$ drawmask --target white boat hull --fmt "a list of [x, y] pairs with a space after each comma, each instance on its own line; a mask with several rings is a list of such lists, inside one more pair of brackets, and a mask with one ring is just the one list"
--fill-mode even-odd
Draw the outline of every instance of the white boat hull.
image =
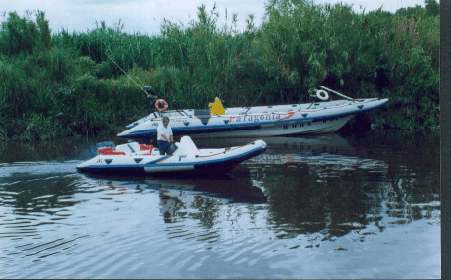
[[[273, 136], [299, 134], [330, 133], [339, 130], [354, 116], [377, 108], [386, 103], [388, 99], [371, 98], [351, 101], [347, 100], [314, 103], [268, 106], [228, 108], [224, 115], [216, 115], [202, 114], [195, 110], [170, 111], [163, 114], [170, 118], [170, 123], [174, 134], [187, 134], [195, 136], [210, 137], [226, 136], [230, 137]], [[163, 116], [153, 113], [148, 116], [129, 125], [128, 129], [118, 134], [118, 136], [135, 139], [144, 139], [155, 136], [157, 127]]]
[[81, 172], [99, 174], [122, 175], [170, 174], [179, 173], [196, 173], [203, 172], [204, 174], [217, 173], [223, 173], [228, 171], [243, 161], [258, 155], [264, 152], [266, 148], [266, 143], [260, 139], [245, 145], [227, 148], [207, 149], [198, 149], [188, 136], [183, 136], [180, 143], [175, 143], [178, 148], [172, 155], [160, 155], [158, 149], [154, 148], [149, 151], [140, 151], [139, 143], [135, 142], [119, 145], [112, 151], [108, 154], [99, 154], [93, 158], [82, 163], [76, 168]]

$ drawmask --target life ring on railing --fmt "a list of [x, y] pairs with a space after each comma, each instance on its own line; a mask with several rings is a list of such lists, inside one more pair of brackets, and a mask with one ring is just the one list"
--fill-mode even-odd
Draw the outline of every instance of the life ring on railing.
[[327, 101], [329, 99], [329, 95], [327, 91], [320, 89], [322, 90], [317, 90], [316, 92], [316, 96], [319, 100], [323, 101]]
[[168, 103], [163, 99], [157, 99], [155, 102], [155, 107], [157, 111], [162, 112], [167, 110], [168, 108]]

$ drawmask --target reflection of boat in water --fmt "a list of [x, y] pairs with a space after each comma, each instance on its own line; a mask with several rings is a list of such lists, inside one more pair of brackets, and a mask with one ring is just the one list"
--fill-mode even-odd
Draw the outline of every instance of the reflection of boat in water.
[[324, 153], [316, 155], [299, 153], [285, 153], [287, 154], [271, 153], [268, 152], [250, 160], [245, 164], [250, 165], [287, 165], [306, 164], [310, 166], [316, 166], [320, 167], [335, 166], [341, 170], [347, 170], [362, 169], [374, 171], [386, 170], [388, 167], [387, 163], [384, 161], [374, 159], [355, 157], [357, 156], [349, 156]]
[[[187, 212], [199, 211], [214, 212], [218, 205], [226, 203], [236, 203], [259, 204], [267, 202], [266, 198], [262, 190], [254, 185], [251, 179], [242, 176], [238, 179], [227, 175], [221, 176], [214, 179], [186, 179], [182, 180], [172, 179], [143, 179], [139, 177], [132, 178], [104, 176], [94, 175], [89, 175], [88, 178], [95, 179], [101, 185], [106, 186], [117, 194], [126, 194], [128, 190], [132, 190], [142, 192], [146, 190], [154, 190], [158, 191], [160, 200], [160, 211], [165, 223], [172, 223], [180, 216], [184, 216]], [[195, 215], [191, 217], [206, 222], [202, 220], [213, 218], [208, 215]]]
[[218, 208], [218, 205], [223, 203], [212, 197], [224, 199], [228, 202], [237, 203], [241, 203], [258, 204], [267, 202], [266, 198], [260, 188], [256, 187], [248, 180], [229, 178], [224, 178], [212, 180], [193, 180], [190, 182], [182, 181], [159, 181], [160, 211], [166, 223], [174, 222], [178, 215], [188, 209], [197, 209], [202, 211], [203, 215], [194, 215], [203, 220], [207, 220], [207, 224], [214, 223], [208, 220], [213, 219], [215, 215], [206, 215]]
[[[345, 138], [337, 134], [329, 134], [325, 135], [320, 135], [313, 137], [304, 136], [288, 137], [284, 136], [263, 138], [268, 145], [266, 152], [247, 161], [243, 165], [256, 167], [261, 166], [294, 166], [302, 164], [318, 169], [322, 169], [326, 168], [330, 171], [343, 170], [357, 170], [355, 169], [367, 170], [371, 172], [383, 172], [387, 170], [388, 164], [382, 160], [361, 156], [348, 142]], [[248, 140], [248, 138], [232, 138], [228, 139], [218, 139], [213, 142], [216, 144], [221, 144], [227, 142], [234, 144], [238, 144]], [[198, 140], [204, 145], [212, 144], [206, 141]]]
[[144, 179], [141, 177], [129, 177], [90, 175], [87, 177], [100, 181], [109, 186], [117, 188], [127, 188], [136, 189], [138, 185], [140, 189], [162, 190], [171, 197], [187, 197], [195, 195], [203, 195], [226, 199], [231, 202], [260, 203], [266, 202], [266, 199], [261, 189], [255, 186], [247, 174], [240, 174], [240, 178], [236, 178], [228, 175], [217, 176], [213, 178], [188, 178], [180, 179], [158, 178], [152, 179], [148, 178]]
[[142, 175], [149, 174], [198, 173], [223, 173], [233, 168], [241, 162], [260, 154], [264, 152], [266, 148], [266, 143], [260, 139], [244, 145], [225, 148], [205, 149], [198, 149], [189, 136], [183, 136], [179, 143], [175, 143], [177, 148], [172, 155], [161, 155], [157, 148], [150, 145], [139, 144], [138, 142], [132, 142], [111, 147], [102, 147], [98, 149], [98, 155], [91, 159], [80, 164], [77, 169], [82, 172], [110, 174], [119, 174], [117, 173]]
[[[315, 151], [335, 153], [340, 150], [352, 148], [351, 146], [346, 138], [343, 137], [338, 134], [323, 134], [325, 135], [307, 136], [284, 136], [262, 137], [262, 139], [268, 146], [267, 151], [280, 151], [281, 153], [293, 150], [311, 151]], [[239, 138], [218, 138], [213, 141], [209, 139], [199, 139], [196, 141], [206, 147], [214, 145], [240, 145], [254, 140], [253, 138], [241, 137]]]
[[232, 202], [259, 203], [266, 202], [266, 199], [261, 189], [253, 184], [249, 178], [237, 178], [224, 176], [222, 177], [209, 180], [205, 179], [182, 180], [146, 181], [146, 182], [158, 184], [160, 189], [164, 189], [167, 195], [169, 193], [171, 197], [184, 197], [194, 194], [192, 193], [205, 194], [226, 199]]
[[285, 137], [281, 136], [275, 137], [265, 138], [265, 142], [272, 145], [277, 146], [299, 146], [303, 147], [304, 146], [308, 146], [320, 148], [329, 147], [341, 147], [339, 148], [349, 147], [349, 144], [346, 138], [343, 137], [338, 134], [327, 134], [325, 135], [307, 136]]
[[172, 129], [175, 134], [185, 134], [212, 137], [224, 136], [229, 137], [270, 136], [335, 132], [341, 128], [356, 115], [376, 109], [386, 103], [388, 99], [371, 98], [363, 99], [353, 99], [330, 89], [324, 87], [319, 91], [327, 94], [326, 98], [317, 96], [323, 100], [329, 99], [326, 91], [337, 94], [345, 99], [340, 100], [299, 104], [247, 107], [223, 108], [221, 102], [217, 115], [214, 110], [196, 110], [192, 109], [167, 111], [163, 113], [155, 112], [127, 126], [127, 130], [122, 131], [118, 136], [135, 139], [147, 139], [156, 134], [156, 130], [163, 115], [170, 118]]

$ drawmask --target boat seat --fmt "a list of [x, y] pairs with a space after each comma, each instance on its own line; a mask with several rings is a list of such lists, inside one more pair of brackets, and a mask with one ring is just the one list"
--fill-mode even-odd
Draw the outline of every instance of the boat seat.
[[149, 144], [140, 144], [139, 147], [140, 147], [140, 151], [151, 151], [153, 149], [153, 145]]
[[221, 101], [218, 97], [215, 97], [214, 101], [213, 103], [209, 103], [209, 105], [208, 105], [210, 109], [210, 114], [215, 115], [223, 115], [225, 114], [225, 110]]
[[189, 136], [182, 136], [180, 142], [176, 144], [178, 148], [177, 149], [174, 153], [174, 155], [194, 155], [199, 153], [199, 151], [198, 149], [192, 140]]
[[154, 148], [153, 145], [149, 144], [139, 144], [140, 151], [139, 152], [140, 154], [151, 155], [153, 148]]

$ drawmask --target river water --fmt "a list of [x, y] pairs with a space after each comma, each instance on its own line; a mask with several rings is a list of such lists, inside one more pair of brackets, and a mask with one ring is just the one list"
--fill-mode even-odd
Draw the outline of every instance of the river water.
[[[95, 154], [95, 140], [71, 139], [33, 145], [11, 144], [0, 146], [0, 278], [62, 278], [66, 277], [139, 278], [415, 278], [440, 278], [440, 252], [439, 139], [435, 137], [418, 137], [370, 133], [362, 136], [275, 137], [263, 139], [269, 144], [265, 153], [244, 163], [225, 176], [216, 178], [134, 178], [90, 177], [76, 172], [75, 165]], [[199, 147], [225, 146], [242, 144], [251, 139], [196, 140]]]

